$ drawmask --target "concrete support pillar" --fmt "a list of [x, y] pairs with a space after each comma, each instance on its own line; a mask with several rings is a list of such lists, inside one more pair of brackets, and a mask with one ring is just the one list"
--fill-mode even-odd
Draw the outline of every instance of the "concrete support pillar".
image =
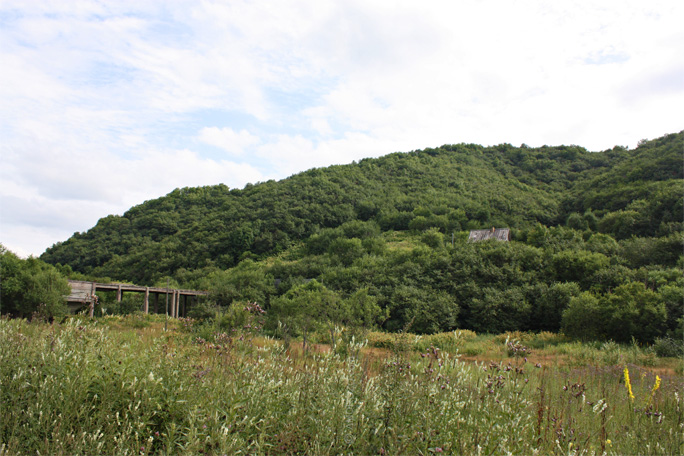
[[147, 314], [149, 313], [149, 287], [146, 287], [144, 301], [144, 313]]

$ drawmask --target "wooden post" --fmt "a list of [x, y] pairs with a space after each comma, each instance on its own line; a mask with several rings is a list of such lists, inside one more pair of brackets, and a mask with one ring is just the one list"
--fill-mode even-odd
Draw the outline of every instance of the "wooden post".
[[122, 285], [120, 284], [118, 285], [117, 294], [117, 302], [121, 302], [122, 300], [122, 296], [123, 294], [122, 289]]
[[169, 295], [168, 297], [169, 287], [169, 278], [167, 277], [166, 297], [166, 309], [165, 314], [166, 314], [164, 330], [165, 331], [167, 330], [168, 314], [168, 301]]
[[92, 319], [94, 316], [95, 296], [96, 287], [94, 282], [92, 282], [91, 285], [91, 292], [89, 313], [89, 317]]
[[175, 314], [175, 291], [171, 291], [170, 297], [171, 301], [169, 316], [170, 318], [174, 318]]
[[149, 313], [149, 287], [146, 287], [145, 293], [144, 304], [144, 313], [147, 314]]

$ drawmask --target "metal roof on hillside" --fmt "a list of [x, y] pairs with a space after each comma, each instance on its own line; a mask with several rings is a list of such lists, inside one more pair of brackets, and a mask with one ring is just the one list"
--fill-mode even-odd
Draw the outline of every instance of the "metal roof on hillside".
[[493, 239], [501, 241], [510, 241], [510, 228], [501, 228], [497, 229], [493, 227], [491, 229], [481, 230], [471, 230], [469, 235], [468, 242], [477, 242], [484, 241], [489, 239]]

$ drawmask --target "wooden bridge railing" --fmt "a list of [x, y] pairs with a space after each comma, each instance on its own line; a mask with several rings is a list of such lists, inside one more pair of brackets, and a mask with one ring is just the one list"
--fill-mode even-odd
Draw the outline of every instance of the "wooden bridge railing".
[[[97, 299], [96, 291], [117, 291], [117, 301], [121, 302], [124, 292], [128, 292], [145, 293], [143, 310], [145, 314], [149, 313], [149, 297], [151, 293], [154, 297], [155, 313], [158, 308], [159, 295], [168, 295], [170, 300], [171, 308], [170, 316], [174, 317], [185, 316], [187, 309], [187, 301], [189, 296], [193, 296], [199, 299], [199, 296], [207, 296], [209, 293], [205, 291], [166, 288], [162, 287], [151, 287], [117, 283], [101, 283], [85, 281], [68, 280], [71, 287], [71, 294], [65, 298], [68, 304], [85, 305], [89, 305], [91, 318], [94, 312], [94, 305]], [[184, 297], [184, 301], [181, 305], [181, 297]]]

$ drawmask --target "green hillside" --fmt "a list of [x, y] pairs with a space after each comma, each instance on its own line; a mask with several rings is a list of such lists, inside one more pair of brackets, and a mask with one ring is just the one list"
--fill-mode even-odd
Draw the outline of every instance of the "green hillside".
[[[243, 189], [230, 189], [223, 185], [180, 189], [130, 209], [122, 216], [105, 216], [96, 226], [48, 249], [40, 259], [86, 275], [150, 284], [172, 277], [180, 285], [212, 289], [215, 303], [223, 305], [246, 299], [259, 301], [275, 315], [293, 312], [299, 303], [313, 313], [338, 306], [349, 319], [354, 305], [371, 313], [385, 329], [396, 330], [410, 324], [415, 332], [433, 332], [461, 328], [490, 332], [513, 330], [560, 330], [578, 333], [599, 320], [589, 337], [617, 339], [634, 336], [645, 341], [681, 330], [684, 181], [683, 169], [684, 131], [641, 143], [634, 151], [619, 147], [599, 153], [576, 146], [530, 148], [504, 144], [491, 147], [463, 144], [390, 155], [353, 164], [306, 171], [283, 180], [248, 185]], [[468, 229], [511, 227], [512, 242], [467, 243]], [[319, 311], [305, 303], [324, 302]]]
[[270, 181], [231, 190], [224, 185], [178, 189], [165, 196], [132, 208], [122, 216], [109, 216], [100, 220], [96, 226], [48, 249], [40, 258], [52, 263], [69, 264], [75, 271], [147, 283], [182, 268], [193, 269], [209, 266], [232, 267], [244, 257], [263, 258], [284, 250], [323, 228], [334, 227], [353, 220], [375, 220], [383, 231], [436, 228], [445, 233], [465, 229], [495, 226], [528, 227], [537, 222], [549, 226], [565, 223], [569, 211], [595, 211], [598, 216], [607, 211], [627, 211], [628, 215], [638, 214], [637, 226], [632, 234], [651, 236], [656, 235], [662, 223], [681, 222], [682, 137], [681, 133], [645, 143], [633, 151], [618, 149], [594, 154], [576, 146], [518, 148], [506, 144], [489, 148], [463, 144], [363, 160], [356, 164], [309, 170], [278, 182]]

